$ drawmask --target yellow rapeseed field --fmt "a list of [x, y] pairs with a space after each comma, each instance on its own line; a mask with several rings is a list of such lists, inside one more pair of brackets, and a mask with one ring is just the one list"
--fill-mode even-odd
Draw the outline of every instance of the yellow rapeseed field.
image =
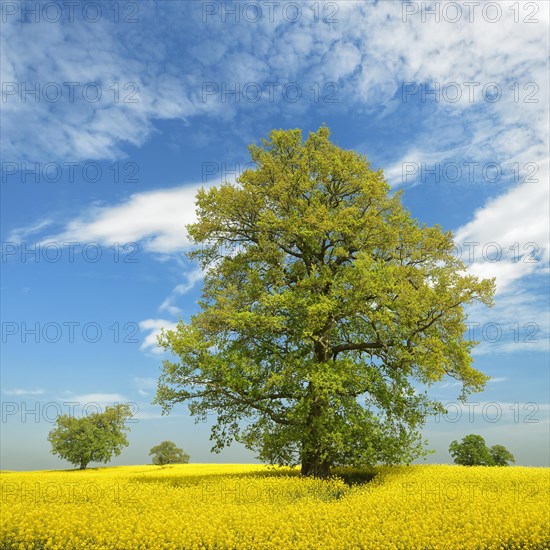
[[540, 549], [550, 548], [549, 506], [550, 502], [550, 470], [545, 468], [509, 467], [467, 467], [440, 465], [378, 468], [376, 477], [368, 483], [347, 485], [340, 477], [325, 481], [299, 478], [297, 470], [270, 468], [258, 465], [190, 465], [113, 467], [76, 471], [3, 472], [0, 476], [2, 495], [0, 549], [7, 549], [175, 549], [320, 549]]

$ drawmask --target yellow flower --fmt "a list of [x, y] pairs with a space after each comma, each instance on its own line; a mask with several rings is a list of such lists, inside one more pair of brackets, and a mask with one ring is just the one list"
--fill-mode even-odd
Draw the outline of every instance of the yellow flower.
[[262, 465], [235, 465], [189, 464], [165, 468], [150, 466], [128, 466], [80, 472], [5, 472], [0, 474], [2, 493], [2, 512], [0, 522], [0, 548], [21, 550], [34, 547], [69, 550], [92, 549], [213, 549], [262, 550], [286, 548], [309, 549], [423, 549], [474, 548], [538, 550], [550, 547], [546, 507], [550, 497], [549, 469], [515, 467], [499, 468], [447, 466], [443, 465], [377, 468], [378, 476], [368, 484], [349, 486], [339, 479], [325, 481], [299, 478], [297, 470], [280, 468], [276, 473]]

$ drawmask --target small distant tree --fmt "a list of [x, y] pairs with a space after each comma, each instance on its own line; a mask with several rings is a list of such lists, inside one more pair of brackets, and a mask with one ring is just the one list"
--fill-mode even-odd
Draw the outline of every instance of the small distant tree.
[[490, 448], [486, 446], [484, 438], [476, 434], [471, 434], [464, 437], [460, 443], [455, 440], [450, 444], [449, 449], [450, 454], [454, 457], [454, 463], [467, 466], [506, 466], [510, 462], [516, 462], [513, 456], [503, 445], [496, 445]]
[[454, 457], [454, 463], [467, 466], [474, 466], [479, 465], [488, 466], [492, 464], [492, 458], [482, 436], [474, 434], [471, 434], [464, 437], [460, 443], [455, 440], [450, 444], [449, 449], [450, 454]]
[[188, 463], [190, 458], [190, 454], [184, 453], [183, 449], [177, 447], [175, 443], [171, 441], [164, 441], [158, 445], [151, 448], [149, 454], [153, 456], [152, 463], [158, 465]]
[[52, 446], [51, 453], [59, 456], [83, 470], [91, 462], [99, 462], [106, 463], [110, 461], [113, 456], [118, 456], [128, 444], [126, 433], [130, 429], [124, 424], [132, 415], [130, 407], [126, 404], [120, 404], [113, 406], [106, 406], [104, 413], [95, 413], [79, 418], [68, 415], [62, 415], [57, 418], [55, 428], [48, 434], [48, 439]]
[[515, 463], [515, 458], [504, 446], [500, 445], [494, 445], [489, 449], [493, 462], [494, 466], [508, 466], [510, 462]]

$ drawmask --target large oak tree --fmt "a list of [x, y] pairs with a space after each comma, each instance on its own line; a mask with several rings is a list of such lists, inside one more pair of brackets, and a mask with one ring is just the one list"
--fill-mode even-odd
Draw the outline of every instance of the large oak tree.
[[340, 148], [329, 141], [329, 129], [322, 127], [303, 141], [301, 130], [272, 131], [268, 140], [249, 148], [255, 167], [245, 171], [234, 184], [200, 190], [197, 196], [197, 222], [188, 226], [189, 236], [198, 247], [190, 253], [206, 270], [200, 310], [187, 324], [181, 320], [175, 330], [163, 331], [158, 343], [175, 355], [177, 361], [165, 361], [155, 400], [168, 412], [175, 403], [188, 402], [191, 413], [201, 419], [214, 412], [217, 419], [211, 434], [216, 452], [235, 439], [255, 451], [261, 460], [281, 464], [301, 464], [303, 474], [325, 477], [333, 465], [407, 462], [426, 453], [419, 432], [427, 416], [443, 407], [415, 389], [414, 383], [430, 384], [448, 376], [462, 382], [461, 398], [484, 387], [488, 377], [473, 368], [470, 352], [475, 343], [465, 339], [465, 305], [477, 301], [491, 305], [495, 282], [468, 275], [464, 264], [455, 256], [452, 232], [419, 224], [402, 206], [400, 193], [391, 193], [382, 171], [374, 171], [362, 154]]

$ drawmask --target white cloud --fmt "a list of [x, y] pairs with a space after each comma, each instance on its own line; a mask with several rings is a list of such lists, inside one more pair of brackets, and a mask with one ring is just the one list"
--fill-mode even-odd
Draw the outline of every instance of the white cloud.
[[495, 306], [490, 309], [478, 304], [468, 307], [469, 338], [481, 342], [473, 351], [473, 355], [492, 355], [497, 353], [540, 352], [547, 353], [549, 349], [550, 323], [548, 312], [547, 303], [540, 298], [540, 290], [538, 286], [531, 287], [524, 281], [518, 280], [511, 289], [495, 298]]
[[348, 77], [360, 66], [361, 60], [361, 53], [357, 47], [351, 43], [343, 41], [338, 41], [335, 45], [326, 55], [321, 62], [327, 64], [332, 70], [332, 77], [335, 80]]
[[18, 389], [9, 390], [5, 390], [2, 392], [6, 395], [15, 396], [26, 396], [41, 395], [45, 394], [45, 390], [41, 389], [28, 390], [26, 389], [16, 388]]
[[160, 354], [164, 352], [157, 344], [157, 338], [160, 334], [163, 327], [167, 330], [173, 330], [176, 328], [177, 324], [171, 321], [163, 319], [147, 319], [140, 322], [140, 330], [145, 331], [150, 331], [143, 341], [140, 347], [141, 351], [149, 351], [156, 354]]
[[194, 287], [203, 278], [204, 274], [203, 270], [199, 268], [184, 274], [187, 282], [177, 285], [172, 292], [164, 301], [159, 308], [159, 311], [165, 311], [173, 315], [177, 315], [181, 313], [181, 308], [175, 306], [174, 301], [180, 296], [184, 295]]
[[413, 146], [402, 158], [383, 169], [386, 181], [394, 188], [405, 186], [409, 188], [419, 184], [422, 180], [422, 165], [432, 168], [438, 163], [442, 163], [449, 155], [449, 151], [429, 150], [421, 150]]
[[[507, 89], [510, 79], [539, 84], [541, 98], [547, 94], [545, 49], [548, 27], [548, 2], [538, 2], [537, 24], [514, 22], [514, 10], [502, 8], [502, 16], [496, 24], [486, 21], [479, 6], [473, 22], [469, 22], [467, 11], [458, 23], [435, 22], [432, 16], [425, 23], [418, 12], [404, 22], [402, 2], [338, 2], [335, 14], [330, 7], [315, 16], [308, 6], [297, 24], [287, 24], [279, 9], [274, 21], [270, 21], [264, 5], [264, 16], [256, 25], [243, 21], [232, 28], [219, 17], [211, 17], [207, 24], [216, 39], [189, 46], [177, 40], [181, 32], [204, 18], [200, 4], [162, 3], [140, 3], [140, 22], [133, 25], [117, 25], [104, 20], [94, 25], [78, 20], [70, 25], [35, 24], [23, 25], [11, 20], [4, 25], [2, 49], [3, 80], [10, 82], [62, 82], [100, 83], [104, 94], [99, 102], [82, 101], [80, 88], [75, 102], [19, 101], [11, 96], [3, 105], [7, 156], [12, 161], [22, 155], [39, 161], [39, 157], [79, 160], [85, 158], [113, 158], [121, 156], [124, 142], [140, 147], [151, 134], [158, 119], [186, 120], [198, 115], [234, 118], [239, 109], [248, 107], [247, 102], [202, 101], [202, 83], [210, 81], [230, 86], [237, 82], [298, 81], [306, 91], [311, 84], [346, 80], [339, 92], [340, 102], [354, 108], [378, 108], [390, 104], [402, 81], [439, 83], [479, 81], [480, 85], [496, 81]], [[545, 101], [536, 106], [504, 101], [487, 107], [500, 118], [498, 126], [520, 124], [513, 132], [522, 141], [530, 137], [523, 131], [530, 126], [537, 136], [545, 129]], [[266, 100], [254, 116], [302, 108], [287, 102]], [[136, 104], [123, 101], [131, 91], [122, 89], [117, 102], [112, 88], [115, 83], [137, 85]], [[452, 110], [471, 109], [465, 93], [459, 102], [444, 106]], [[186, 51], [178, 60], [170, 56], [174, 51]], [[434, 105], [434, 119], [444, 110]], [[139, 56], [134, 55], [136, 41], [140, 43]], [[512, 142], [502, 135], [501, 141], [507, 146]], [[479, 93], [475, 104], [484, 104]]]
[[[135, 194], [119, 204], [111, 206], [92, 206], [78, 217], [66, 222], [60, 232], [47, 234], [41, 238], [41, 244], [54, 242], [60, 244], [94, 242], [110, 247], [113, 243], [139, 243], [146, 251], [157, 254], [160, 258], [165, 259], [167, 255], [178, 260], [176, 254], [189, 249], [191, 244], [187, 237], [186, 225], [196, 220], [195, 207], [195, 197], [197, 190], [203, 185], [192, 184], [169, 189], [163, 189]], [[184, 282], [177, 285], [159, 307], [159, 311], [168, 313], [175, 316], [183, 312], [176, 304], [177, 299], [193, 288], [203, 278], [204, 272], [200, 268], [184, 273]], [[15, 228], [8, 237], [9, 241], [19, 242], [27, 235], [39, 233], [52, 225], [52, 221], [48, 220], [26, 227]], [[162, 324], [157, 326], [157, 320], [145, 320], [140, 325], [142, 330], [155, 329], [147, 335], [140, 349], [160, 353], [156, 345], [156, 337]], [[173, 325], [170, 321], [159, 320], [158, 322]]]
[[116, 393], [92, 393], [88, 394], [84, 394], [72, 396], [62, 399], [66, 402], [68, 401], [82, 405], [88, 404], [109, 405], [117, 403], [126, 403], [129, 401], [123, 395]]
[[[133, 194], [120, 204], [112, 206], [97, 206], [88, 208], [78, 217], [68, 221], [60, 232], [51, 234], [42, 238], [42, 243], [55, 242], [60, 244], [74, 242], [95, 242], [107, 245], [117, 242], [121, 243], [140, 242], [147, 251], [159, 253], [171, 253], [186, 250], [190, 245], [185, 226], [195, 220], [195, 195], [200, 185], [187, 185], [179, 187]], [[42, 223], [23, 228], [17, 228], [9, 235], [8, 240], [17, 241], [24, 235], [34, 233], [52, 223]]]
[[134, 385], [141, 389], [147, 389], [151, 390], [156, 388], [156, 384], [157, 380], [154, 378], [152, 378], [134, 377], [133, 380]]
[[[158, 411], [147, 412], [139, 408], [137, 412], [131, 417], [135, 420], [149, 420], [162, 418], [163, 416], [160, 410]], [[171, 418], [181, 416], [176, 414], [171, 414]]]
[[[196, 77], [182, 72], [176, 75], [168, 73], [158, 58], [159, 50], [157, 39], [141, 41], [139, 58], [133, 54], [134, 32], [145, 32], [130, 25], [118, 25], [104, 17], [94, 25], [77, 17], [70, 25], [49, 23], [19, 24], [14, 17], [3, 24], [1, 57], [3, 81], [16, 86], [15, 94], [6, 96], [2, 105], [4, 130], [3, 153], [9, 161], [78, 161], [84, 159], [114, 159], [123, 155], [122, 147], [126, 142], [139, 147], [149, 138], [157, 119], [179, 119], [183, 121], [189, 116], [218, 110], [218, 105], [201, 102], [198, 94]], [[154, 7], [144, 4], [139, 6], [141, 17], [154, 17]], [[24, 92], [23, 82], [28, 90], [38, 84], [38, 101]], [[89, 87], [89, 83], [97, 83], [101, 92], [99, 99], [95, 101], [97, 88]], [[66, 83], [78, 83], [73, 87], [74, 97]]]
[[134, 377], [132, 382], [137, 389], [138, 393], [143, 396], [149, 396], [156, 389], [157, 383], [157, 379], [153, 378]]
[[35, 234], [39, 234], [41, 232], [47, 227], [51, 226], [53, 224], [53, 220], [50, 218], [45, 218], [47, 219], [40, 220], [27, 226], [14, 229], [10, 234], [8, 238], [9, 241], [18, 242], [22, 242], [28, 237]]
[[[466, 261], [467, 253], [464, 243], [478, 243], [475, 247], [471, 244], [469, 250], [473, 255], [473, 262], [467, 262], [469, 272], [482, 278], [496, 277], [495, 308], [470, 308], [469, 321], [479, 323], [474, 339], [482, 342], [474, 351], [475, 355], [536, 351], [548, 353], [550, 330], [547, 306], [543, 297], [547, 289], [550, 244], [548, 224], [550, 196], [548, 158], [538, 162], [539, 171], [534, 181], [526, 181], [514, 187], [504, 194], [488, 202], [474, 213], [472, 220], [455, 231], [455, 240], [462, 248], [462, 257]], [[484, 339], [483, 332], [484, 327], [496, 327], [489, 330]], [[501, 252], [500, 261], [489, 261], [496, 259]]]
[[[192, 184], [178, 187], [134, 194], [120, 204], [109, 206], [92, 206], [78, 217], [68, 221], [60, 232], [47, 234], [41, 238], [41, 244], [54, 242], [60, 244], [94, 242], [107, 246], [117, 243], [139, 243], [146, 251], [157, 254], [163, 260], [167, 254], [178, 260], [176, 254], [189, 249], [191, 244], [187, 237], [186, 225], [196, 220], [195, 207], [195, 194], [202, 184]], [[185, 282], [177, 285], [159, 307], [159, 311], [168, 313], [175, 316], [183, 312], [176, 304], [177, 299], [193, 288], [203, 278], [204, 272], [199, 267], [183, 274]], [[7, 239], [16, 242], [23, 240], [24, 236], [37, 233], [52, 225], [52, 221], [48, 220], [26, 227], [15, 228]], [[156, 337], [160, 330], [153, 330], [144, 340], [141, 349], [161, 353], [156, 346]], [[140, 323], [141, 330], [159, 329], [155, 320], [147, 320]], [[168, 321], [161, 320], [158, 322], [174, 324]]]
[[492, 377], [489, 381], [489, 383], [500, 383], [505, 382], [509, 380], [509, 378], [505, 377]]
[[[548, 159], [539, 163], [539, 172], [535, 181], [519, 184], [508, 192], [491, 201], [475, 212], [472, 220], [457, 230], [455, 236], [456, 243], [479, 243], [476, 250], [470, 245], [474, 255], [474, 260], [469, 268], [472, 273], [481, 277], [497, 276], [497, 293], [502, 293], [511, 287], [514, 282], [523, 277], [539, 272], [546, 274], [550, 248], [548, 222], [550, 215], [549, 200], [550, 196], [549, 185]], [[495, 258], [499, 248], [502, 252], [502, 258], [499, 262], [486, 261]], [[483, 257], [483, 248], [490, 243], [496, 243], [487, 248], [488, 253]], [[530, 252], [538, 249], [536, 256], [531, 257]]]

